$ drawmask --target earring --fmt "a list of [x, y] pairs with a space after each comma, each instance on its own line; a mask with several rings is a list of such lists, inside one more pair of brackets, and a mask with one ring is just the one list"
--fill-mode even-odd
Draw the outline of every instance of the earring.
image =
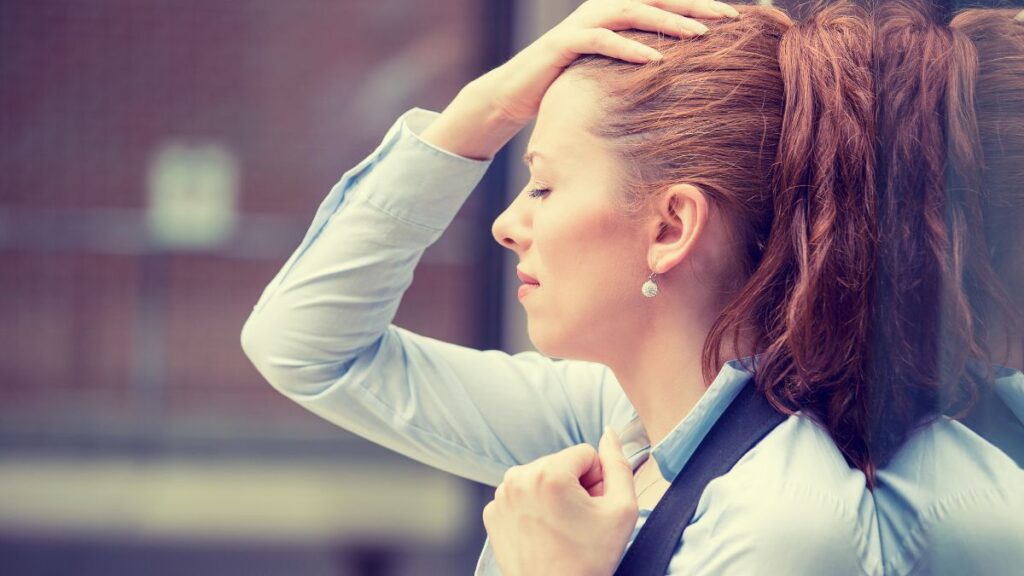
[[643, 284], [642, 289], [642, 293], [646, 298], [651, 298], [657, 295], [658, 291], [658, 285], [654, 282], [654, 277], [656, 273], [652, 271], [650, 275], [648, 280]]

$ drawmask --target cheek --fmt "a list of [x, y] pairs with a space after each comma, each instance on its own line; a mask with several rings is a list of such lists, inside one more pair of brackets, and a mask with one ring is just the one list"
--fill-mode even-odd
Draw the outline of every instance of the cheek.
[[538, 216], [534, 223], [534, 241], [536, 250], [546, 272], [552, 282], [563, 282], [567, 279], [571, 279], [582, 269], [592, 262], [600, 247], [602, 234], [596, 226], [599, 222], [594, 215], [568, 207], [564, 210], [552, 210]]
[[638, 313], [645, 255], [635, 238], [629, 236], [621, 219], [610, 218], [605, 214], [581, 210], [549, 211], [535, 216], [533, 246], [539, 267], [538, 274], [543, 273], [542, 287], [530, 307], [531, 319], [528, 325], [531, 340], [542, 352], [558, 357], [600, 361], [606, 357], [608, 343], [622, 339], [624, 333], [632, 333], [631, 319], [643, 317]]
[[[643, 274], [644, 254], [633, 238], [627, 234], [626, 225], [621, 219], [602, 212], [577, 212], [556, 221], [535, 222], [535, 246], [552, 289], [569, 305], [576, 306], [585, 302], [592, 304], [619, 302], [634, 287], [638, 295], [643, 279], [637, 280], [633, 277]], [[559, 217], [552, 213], [543, 216], [551, 216], [553, 220]]]

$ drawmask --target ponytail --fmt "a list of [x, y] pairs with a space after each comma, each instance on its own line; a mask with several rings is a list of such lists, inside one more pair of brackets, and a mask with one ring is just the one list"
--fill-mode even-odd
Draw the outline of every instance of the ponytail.
[[681, 181], [695, 185], [722, 210], [736, 243], [735, 284], [723, 283], [731, 298], [712, 326], [705, 343], [702, 362], [705, 379], [711, 381], [726, 359], [757, 353], [757, 361], [749, 367], [758, 388], [775, 408], [785, 413], [803, 411], [820, 422], [850, 463], [862, 469], [872, 482], [873, 470], [865, 434], [867, 404], [865, 374], [877, 231], [875, 227], [874, 112], [870, 29], [866, 12], [851, 2], [834, 2], [796, 25], [779, 9], [759, 6], [740, 6], [742, 18], [708, 21], [709, 34], [683, 42], [633, 30], [624, 34], [658, 48], [667, 57], [656, 65], [638, 67], [601, 57], [581, 57], [569, 68], [598, 80], [608, 97], [607, 111], [593, 130], [634, 167], [623, 179], [630, 206], [642, 206], [646, 199]]
[[787, 31], [779, 44], [779, 60], [785, 95], [785, 108], [773, 175], [774, 216], [761, 261], [737, 298], [728, 306], [708, 337], [707, 348], [717, 366], [723, 338], [739, 339], [741, 329], [754, 317], [760, 357], [754, 368], [757, 385], [776, 408], [789, 413], [801, 409], [824, 425], [847, 460], [873, 480], [873, 469], [865, 438], [867, 396], [865, 369], [876, 239], [874, 181], [874, 112], [870, 33], [866, 13], [852, 3], [839, 2], [827, 6]]

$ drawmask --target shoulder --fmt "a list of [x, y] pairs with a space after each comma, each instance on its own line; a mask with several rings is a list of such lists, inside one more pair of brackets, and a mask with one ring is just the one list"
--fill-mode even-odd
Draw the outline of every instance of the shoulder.
[[863, 474], [849, 466], [824, 430], [805, 416], [795, 414], [782, 423], [741, 459], [730, 472], [709, 483], [700, 501], [694, 521], [684, 533], [680, 573], [723, 574], [762, 573], [768, 565], [773, 573], [798, 574], [880, 574], [881, 557], [874, 531], [874, 505]]
[[1010, 573], [1024, 563], [1024, 538], [1016, 528], [1024, 514], [1024, 472], [1004, 453], [958, 422], [943, 417], [915, 433], [885, 467], [879, 471], [875, 497], [882, 539], [886, 542], [886, 562], [889, 573], [900, 574], [921, 569], [934, 571], [937, 567], [956, 567], [954, 573]]

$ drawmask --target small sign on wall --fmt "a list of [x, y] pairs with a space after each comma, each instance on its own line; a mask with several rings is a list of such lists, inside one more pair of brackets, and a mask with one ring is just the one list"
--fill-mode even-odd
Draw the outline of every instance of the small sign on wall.
[[236, 227], [239, 171], [235, 156], [223, 146], [215, 143], [199, 144], [187, 144], [172, 142], [161, 146], [153, 156], [148, 173], [147, 225], [151, 238], [158, 246], [176, 249], [207, 249], [217, 247], [229, 239]]

